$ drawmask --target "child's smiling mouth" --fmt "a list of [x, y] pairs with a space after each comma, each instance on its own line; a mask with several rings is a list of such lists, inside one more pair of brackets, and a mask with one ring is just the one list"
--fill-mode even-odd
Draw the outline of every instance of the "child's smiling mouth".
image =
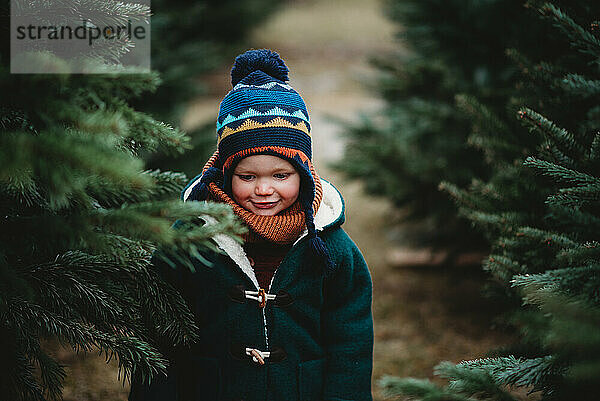
[[255, 207], [263, 209], [263, 208], [265, 209], [270, 208], [275, 206], [279, 201], [269, 202], [259, 202], [251, 201], [251, 202]]

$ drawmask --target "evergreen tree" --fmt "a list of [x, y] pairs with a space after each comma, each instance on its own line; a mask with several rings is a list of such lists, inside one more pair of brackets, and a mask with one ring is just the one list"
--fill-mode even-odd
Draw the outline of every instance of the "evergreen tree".
[[[185, 346], [197, 339], [197, 331], [192, 314], [177, 291], [162, 281], [150, 264], [152, 252], [160, 245], [167, 264], [177, 260], [192, 267], [190, 257], [199, 257], [198, 250], [204, 247], [216, 248], [209, 238], [216, 233], [240, 233], [241, 227], [227, 207], [174, 200], [187, 180], [185, 174], [145, 169], [138, 152], [165, 150], [180, 152], [187, 148], [188, 139], [182, 132], [133, 108], [131, 101], [146, 92], [155, 90], [159, 80], [157, 74], [89, 75], [18, 75], [9, 73], [8, 4], [3, 2], [0, 12], [4, 39], [0, 43], [0, 175], [0, 214], [2, 221], [0, 236], [0, 350], [0, 400], [60, 400], [65, 369], [43, 349], [44, 340], [54, 338], [78, 351], [104, 353], [107, 359], [116, 357], [125, 380], [135, 374], [148, 380], [166, 370], [168, 361], [158, 348], [165, 344]], [[54, 11], [57, 18], [71, 19], [86, 2], [75, 2], [66, 7], [64, 2], [42, 2]], [[195, 225], [199, 214], [213, 215], [220, 223], [210, 227]], [[127, 19], [130, 9], [122, 3], [110, 17]], [[60, 63], [60, 56], [46, 53], [39, 56], [38, 62]], [[176, 231], [170, 226], [177, 218], [180, 222]]]
[[[548, 2], [530, 1], [527, 8], [537, 11], [544, 22], [554, 27], [552, 36], [540, 38], [565, 52], [550, 51], [540, 59], [516, 50], [508, 51], [522, 71], [522, 79], [508, 105], [509, 116], [495, 114], [482, 102], [467, 96], [458, 97], [460, 108], [473, 120], [473, 133], [495, 171], [489, 180], [475, 182], [467, 190], [446, 182], [442, 186], [455, 197], [461, 212], [480, 228], [493, 243], [492, 253], [483, 266], [510, 296], [523, 302], [510, 319], [522, 332], [521, 343], [495, 352], [495, 356], [455, 364], [442, 362], [433, 373], [450, 381], [443, 389], [426, 380], [386, 377], [381, 382], [389, 394], [402, 394], [418, 400], [518, 400], [511, 389], [518, 386], [539, 394], [543, 400], [595, 399], [600, 368], [600, 244], [598, 236], [600, 220], [600, 35], [597, 22], [589, 19], [600, 14], [600, 6], [595, 2]], [[518, 120], [526, 129], [513, 129], [513, 119]], [[526, 24], [521, 35], [530, 35]]]
[[[348, 129], [349, 142], [339, 167], [351, 177], [362, 179], [369, 193], [381, 194], [392, 200], [396, 206], [404, 209], [409, 220], [420, 221], [419, 228], [410, 235], [414, 242], [448, 246], [461, 250], [488, 246], [485, 240], [472, 229], [468, 220], [457, 218], [452, 201], [437, 187], [443, 179], [465, 187], [474, 178], [487, 179], [493, 171], [485, 161], [486, 155], [477, 147], [467, 145], [476, 139], [470, 135], [470, 119], [458, 110], [455, 100], [456, 93], [467, 93], [480, 99], [495, 112], [503, 111], [515, 79], [516, 68], [504, 55], [504, 50], [519, 43], [530, 48], [540, 47], [533, 39], [538, 31], [545, 31], [545, 27], [527, 20], [519, 0], [476, 1], [472, 0], [388, 0], [384, 2], [386, 12], [398, 26], [400, 42], [397, 53], [381, 55], [372, 60], [382, 73], [376, 88], [386, 102], [385, 108], [379, 113]], [[532, 37], [522, 37], [521, 30], [526, 23]]]

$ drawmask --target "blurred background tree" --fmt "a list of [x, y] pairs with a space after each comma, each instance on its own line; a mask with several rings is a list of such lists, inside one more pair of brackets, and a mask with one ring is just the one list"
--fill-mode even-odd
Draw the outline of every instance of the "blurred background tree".
[[[467, 0], [439, 1], [386, 0], [383, 4], [386, 12], [398, 25], [399, 51], [394, 54], [382, 54], [372, 60], [382, 73], [376, 88], [386, 102], [386, 108], [347, 129], [348, 143], [343, 160], [337, 166], [352, 178], [363, 179], [367, 192], [386, 196], [402, 209], [405, 220], [417, 222], [404, 240], [413, 245], [433, 245], [457, 251], [488, 248], [488, 242], [477, 233], [466, 219], [456, 215], [452, 201], [438, 188], [440, 181], [447, 180], [463, 187], [476, 178], [487, 180], [493, 172], [481, 147], [475, 146], [477, 138], [470, 134], [471, 118], [460, 111], [455, 99], [456, 93], [467, 93], [480, 99], [494, 112], [502, 113], [515, 83], [517, 68], [504, 56], [504, 50], [517, 44], [534, 50], [538, 45], [537, 38], [547, 30], [547, 26], [527, 20], [520, 0], [471, 1]], [[531, 36], [521, 35], [524, 24], [528, 26]]]
[[[468, 92], [457, 97], [457, 108], [472, 122], [471, 142], [482, 150], [491, 172], [488, 178], [475, 180], [466, 189], [456, 182], [443, 182], [442, 187], [453, 196], [460, 208], [460, 214], [473, 222], [492, 243], [492, 251], [484, 266], [516, 309], [509, 320], [521, 333], [521, 341], [513, 346], [493, 351], [488, 358], [466, 361], [457, 365], [447, 362], [437, 365], [434, 374], [449, 380], [448, 386], [442, 388], [426, 380], [387, 377], [381, 382], [390, 395], [403, 395], [420, 400], [515, 400], [520, 398], [512, 389], [523, 388], [531, 393], [538, 392], [543, 400], [594, 399], [600, 370], [600, 297], [600, 245], [598, 236], [600, 221], [600, 39], [597, 22], [591, 19], [600, 13], [600, 5], [594, 2], [553, 2], [529, 1], [524, 12], [529, 20], [519, 26], [525, 45], [533, 38], [539, 44], [535, 50], [519, 43], [507, 53], [519, 69], [519, 79], [506, 100], [506, 112], [500, 112], [484, 97]], [[548, 34], [536, 37], [529, 28], [541, 22], [551, 28]], [[515, 120], [523, 127], [515, 127]]]

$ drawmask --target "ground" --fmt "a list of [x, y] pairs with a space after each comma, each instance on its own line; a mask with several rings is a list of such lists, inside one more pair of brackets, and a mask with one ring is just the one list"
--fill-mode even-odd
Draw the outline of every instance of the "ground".
[[[373, 386], [375, 400], [384, 400], [376, 382], [384, 375], [431, 377], [434, 365], [443, 360], [458, 361], [482, 356], [489, 350], [508, 341], [507, 336], [494, 329], [493, 320], [496, 308], [479, 294], [485, 278], [477, 264], [470, 266], [424, 265], [400, 268], [390, 265], [388, 256], [391, 250], [402, 249], [390, 233], [399, 229], [388, 224], [395, 212], [386, 200], [365, 194], [360, 183], [348, 181], [338, 172], [332, 170], [329, 164], [341, 156], [344, 148], [343, 125], [337, 121], [355, 122], [362, 114], [382, 108], [383, 103], [369, 87], [377, 72], [368, 64], [368, 57], [390, 51], [403, 51], [402, 43], [394, 40], [396, 29], [384, 16], [378, 0], [306, 0], [290, 2], [255, 32], [249, 40], [253, 48], [269, 47], [280, 53], [290, 69], [290, 84], [302, 94], [309, 111], [312, 127], [315, 166], [319, 174], [336, 185], [346, 199], [347, 219], [344, 227], [362, 251], [371, 270], [374, 284], [374, 300], [373, 305], [375, 332]], [[125, 400], [128, 388], [120, 384], [114, 362], [106, 366], [103, 358], [92, 355], [76, 357], [64, 351], [61, 361], [70, 365], [65, 391], [65, 401]], [[228, 80], [229, 66], [225, 66], [211, 77], [213, 96], [194, 100], [181, 124], [187, 129], [215, 119], [219, 102], [230, 88]]]

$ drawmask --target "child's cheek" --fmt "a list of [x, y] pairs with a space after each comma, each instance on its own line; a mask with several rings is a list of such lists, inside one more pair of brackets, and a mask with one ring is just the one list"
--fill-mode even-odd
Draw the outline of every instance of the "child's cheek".
[[232, 190], [233, 196], [235, 201], [239, 203], [244, 200], [248, 198], [250, 193], [249, 185], [248, 185], [239, 179], [234, 177], [232, 184]]
[[300, 184], [299, 179], [295, 180], [292, 180], [286, 183], [285, 188], [281, 191], [285, 194], [283, 196], [288, 200], [296, 199], [299, 195], [300, 189]]

